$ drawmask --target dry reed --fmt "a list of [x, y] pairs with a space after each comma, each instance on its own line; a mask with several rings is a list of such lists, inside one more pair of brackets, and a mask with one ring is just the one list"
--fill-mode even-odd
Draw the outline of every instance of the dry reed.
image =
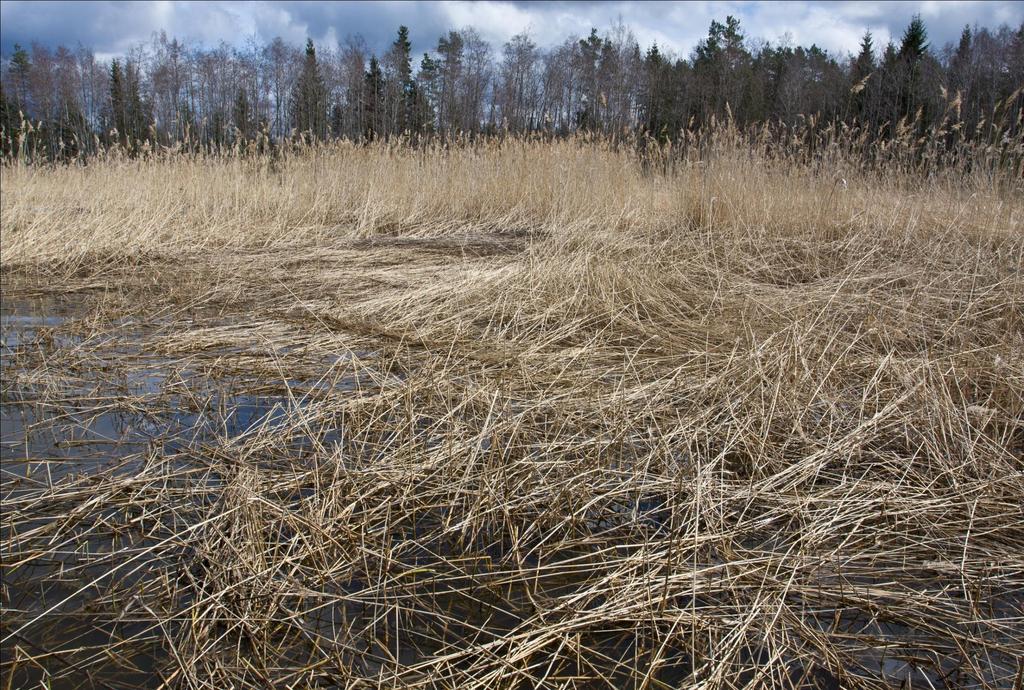
[[[1019, 687], [1024, 669], [1024, 208], [1018, 180], [960, 170], [932, 175], [864, 168], [839, 152], [824, 165], [777, 157], [728, 140], [697, 160], [665, 154], [662, 166], [606, 142], [509, 140], [456, 147], [338, 144], [263, 156], [110, 155], [77, 167], [3, 167], [2, 220], [5, 331], [3, 403], [22, 430], [5, 443], [2, 540], [4, 681], [72, 686], [289, 687]], [[13, 318], [28, 313], [61, 315], [52, 322]]]

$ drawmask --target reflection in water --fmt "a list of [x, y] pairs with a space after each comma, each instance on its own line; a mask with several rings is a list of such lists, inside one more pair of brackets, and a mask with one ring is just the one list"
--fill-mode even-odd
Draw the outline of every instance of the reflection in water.
[[[80, 321], [89, 314], [88, 299], [80, 295], [13, 300], [4, 299], [2, 317], [3, 396], [0, 405], [0, 480], [5, 508], [3, 543], [53, 528], [53, 520], [18, 521], [22, 506], [72, 494], [87, 503], [90, 486], [99, 494], [114, 484], [127, 491], [143, 475], [162, 474], [165, 487], [187, 495], [197, 508], [214, 504], [225, 480], [197, 457], [213, 448], [244, 444], [247, 437], [275, 433], [308, 404], [311, 395], [349, 390], [355, 380], [290, 380], [285, 393], [255, 392], [269, 387], [237, 370], [226, 381], [210, 377], [194, 360], [147, 354], [146, 342], [155, 325], [121, 327], [99, 338], [103, 349], [77, 361], [73, 354], [91, 344]], [[131, 529], [132, 522], [146, 523], [129, 506], [104, 512], [75, 526], [42, 558], [28, 558], [22, 565], [5, 555], [2, 629], [5, 682], [19, 688], [45, 682], [46, 687], [80, 687], [86, 677], [91, 687], [149, 687], [156, 681], [166, 628], [154, 625], [139, 596], [129, 596], [133, 588], [144, 589], [146, 576], [167, 569], [167, 559], [188, 560], [189, 544], [161, 537], [159, 529]], [[338, 440], [338, 431], [323, 424], [314, 441], [320, 447]], [[295, 452], [308, 451], [314, 438], [299, 432], [288, 445]], [[236, 354], [229, 348], [203, 352], [206, 361]], [[65, 367], [54, 367], [52, 359], [70, 353]], [[181, 594], [176, 605], [187, 608], [189, 595]]]

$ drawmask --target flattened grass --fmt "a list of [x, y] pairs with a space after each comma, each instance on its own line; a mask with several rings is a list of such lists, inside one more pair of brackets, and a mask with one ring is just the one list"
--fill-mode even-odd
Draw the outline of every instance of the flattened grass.
[[[67, 320], [36, 330], [4, 353], [4, 407], [36, 414], [31, 431], [79, 441], [91, 415], [112, 414], [148, 431], [143, 444], [109, 452], [110, 461], [67, 474], [4, 477], [2, 673], [13, 682], [44, 677], [69, 685], [126, 677], [184, 687], [755, 687], [1014, 686], [1024, 654], [1024, 201], [1003, 186], [964, 176], [917, 177], [771, 161], [737, 148], [654, 175], [630, 152], [594, 142], [516, 142], [449, 150], [335, 146], [282, 158], [108, 159], [73, 168], [5, 168], [1, 224], [5, 311], [32, 294], [83, 294]], [[40, 460], [38, 446], [4, 447], [5, 459]]]

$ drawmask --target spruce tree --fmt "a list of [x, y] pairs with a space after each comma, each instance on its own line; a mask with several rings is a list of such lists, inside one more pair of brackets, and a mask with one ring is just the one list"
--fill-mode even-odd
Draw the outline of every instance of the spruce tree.
[[862, 122], [869, 119], [871, 115], [869, 105], [869, 94], [875, 91], [874, 84], [869, 84], [872, 75], [876, 68], [872, 35], [870, 31], [866, 31], [862, 38], [859, 52], [852, 65], [850, 74], [852, 99], [854, 112]]
[[292, 93], [292, 125], [299, 134], [308, 133], [316, 138], [325, 139], [327, 134], [327, 91], [317, 63], [315, 48], [311, 39], [307, 39], [303, 68]]
[[7, 99], [3, 89], [3, 83], [0, 81], [0, 153], [4, 158], [17, 153], [17, 145], [20, 132], [20, 118], [14, 103]]
[[416, 86], [412, 76], [411, 55], [411, 46], [408, 28], [404, 25], [399, 27], [397, 37], [392, 46], [393, 58], [396, 70], [397, 85], [399, 92], [399, 101], [396, 105], [396, 131], [400, 133], [410, 129], [415, 117], [416, 104], [415, 99]]
[[128, 128], [127, 103], [123, 73], [119, 60], [115, 58], [111, 62], [110, 85], [110, 125], [116, 132], [118, 139], [123, 144], [127, 143]]
[[955, 53], [953, 58], [954, 62], [966, 63], [970, 57], [972, 38], [972, 34], [970, 26], [965, 26], [963, 30]]
[[125, 64], [124, 75], [124, 89], [126, 113], [126, 134], [132, 138], [133, 146], [137, 147], [145, 140], [149, 138], [149, 129], [152, 122], [151, 108], [148, 100], [143, 97], [141, 86], [141, 73], [138, 65], [129, 59]]
[[464, 53], [464, 42], [460, 33], [456, 31], [449, 31], [447, 35], [439, 38], [436, 50], [440, 58], [437, 65], [438, 69], [438, 96], [436, 100], [439, 126], [443, 131], [453, 131], [457, 129], [460, 123], [461, 114], [459, 110], [459, 85], [462, 76]]
[[366, 119], [366, 130], [364, 134], [368, 140], [372, 140], [377, 136], [384, 133], [384, 119], [385, 115], [383, 98], [384, 94], [384, 81], [383, 74], [376, 56], [372, 56], [369, 64], [369, 68], [365, 75], [365, 94], [364, 111]]
[[214, 111], [210, 120], [210, 130], [208, 134], [208, 142], [212, 144], [219, 149], [222, 146], [227, 142], [227, 137], [228, 119], [223, 110], [219, 109]]
[[417, 77], [416, 106], [416, 131], [428, 133], [434, 131], [435, 113], [434, 105], [438, 100], [438, 77], [439, 67], [437, 62], [428, 54], [424, 52]]
[[950, 60], [950, 85], [952, 90], [961, 91], [966, 90], [971, 60], [972, 46], [972, 33], [969, 26], [965, 26], [963, 30], [956, 50]]
[[27, 52], [20, 45], [16, 44], [10, 62], [10, 72], [15, 85], [14, 107], [24, 113], [25, 117], [29, 117], [29, 85], [31, 70], [31, 63]]
[[877, 123], [888, 122], [891, 126], [901, 117], [900, 104], [904, 87], [904, 66], [900, 59], [896, 46], [890, 41], [886, 46], [881, 60], [877, 96], [878, 100], [876, 113]]
[[344, 131], [344, 112], [340, 103], [335, 103], [331, 109], [330, 126], [332, 138], [342, 138]]
[[914, 15], [903, 35], [899, 52], [900, 57], [912, 63], [916, 63], [924, 56], [928, 49], [927, 32], [920, 15]]
[[647, 52], [644, 61], [645, 83], [643, 113], [643, 127], [648, 134], [661, 137], [665, 134], [664, 130], [666, 124], [662, 104], [664, 97], [665, 84], [662, 76], [666, 64], [655, 42]]
[[239, 89], [237, 95], [234, 105], [233, 112], [233, 117], [234, 125], [238, 131], [238, 135], [242, 140], [246, 140], [250, 138], [253, 132], [253, 119], [249, 102], [247, 95], [244, 89]]
[[[899, 57], [903, 67], [902, 71], [903, 83], [900, 93], [901, 97], [899, 101], [900, 115], [910, 118], [914, 117], [919, 106], [923, 104], [924, 100], [922, 92], [921, 63], [928, 50], [927, 33], [924, 24], [919, 15], [914, 15], [903, 35], [899, 51]], [[926, 123], [920, 122], [922, 127]]]
[[858, 83], [870, 75], [876, 68], [872, 33], [870, 31], [866, 31], [861, 40], [859, 52], [853, 63], [852, 68], [851, 78], [854, 83]]

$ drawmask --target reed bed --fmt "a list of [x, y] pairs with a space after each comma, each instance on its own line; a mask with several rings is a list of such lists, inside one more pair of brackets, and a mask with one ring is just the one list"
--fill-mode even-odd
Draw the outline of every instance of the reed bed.
[[665, 166], [609, 141], [513, 139], [419, 148], [390, 143], [301, 147], [272, 155], [109, 154], [80, 166], [4, 166], [0, 224], [4, 301], [2, 599], [3, 680], [10, 688], [40, 682], [52, 687], [756, 688], [1019, 687], [1024, 676], [1024, 214], [1019, 179], [960, 168], [932, 174], [861, 167], [838, 147], [826, 164], [776, 157], [729, 138], [694, 159], [661, 151]]

